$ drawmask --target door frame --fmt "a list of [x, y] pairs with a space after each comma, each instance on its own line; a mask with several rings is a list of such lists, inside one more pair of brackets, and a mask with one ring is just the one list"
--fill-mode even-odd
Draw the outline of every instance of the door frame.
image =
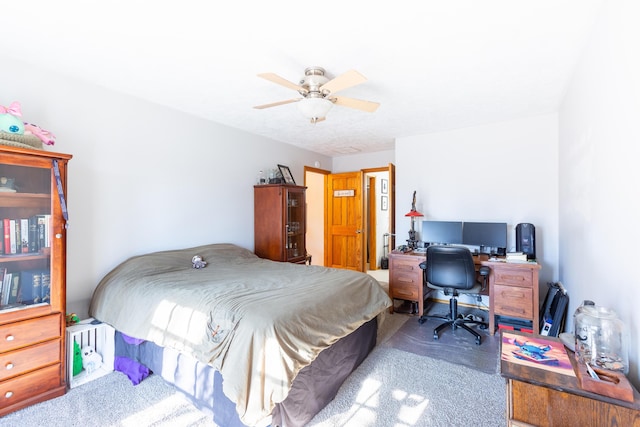
[[[367, 173], [388, 171], [388, 192], [389, 226], [388, 253], [395, 247], [395, 205], [396, 207], [395, 198], [396, 189], [395, 180], [395, 165], [390, 162], [387, 166], [372, 168], [360, 169], [363, 174], [363, 185], [366, 185]], [[318, 254], [310, 253], [312, 256], [312, 264], [317, 265], [324, 265], [324, 255], [326, 252], [327, 238], [328, 240], [327, 229], [327, 225], [328, 217], [326, 195], [327, 175], [332, 173], [331, 171], [310, 166], [304, 166], [304, 185], [309, 187], [310, 183], [307, 179], [307, 173], [326, 175], [325, 176], [322, 192], [324, 196], [321, 207], [324, 212], [324, 219], [322, 235], [324, 236], [322, 244], [323, 254]], [[369, 216], [365, 214], [365, 227], [368, 227]], [[365, 248], [368, 243], [369, 238], [368, 233], [365, 233]], [[376, 242], [379, 242], [382, 236], [375, 236]], [[307, 212], [318, 207], [310, 206]], [[381, 195], [377, 190], [377, 198]], [[309, 237], [306, 242], [309, 244]]]

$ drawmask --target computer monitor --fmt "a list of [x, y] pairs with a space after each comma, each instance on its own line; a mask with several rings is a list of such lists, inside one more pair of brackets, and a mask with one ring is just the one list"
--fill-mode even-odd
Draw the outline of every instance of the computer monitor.
[[462, 243], [466, 245], [470, 245], [497, 248], [507, 248], [507, 223], [475, 222], [464, 222], [463, 231]]
[[433, 244], [462, 244], [463, 223], [458, 221], [422, 221], [422, 229], [421, 240], [426, 243]]

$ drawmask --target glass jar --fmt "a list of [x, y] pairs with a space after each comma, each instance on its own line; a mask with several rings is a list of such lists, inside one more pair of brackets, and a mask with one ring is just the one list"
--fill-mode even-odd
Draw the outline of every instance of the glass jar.
[[582, 363], [589, 363], [595, 367], [628, 373], [628, 338], [626, 328], [613, 309], [595, 305], [583, 305], [577, 312], [574, 323], [575, 333], [575, 352], [577, 360]]
[[583, 300], [582, 304], [576, 309], [573, 316], [574, 333], [575, 335], [575, 324], [576, 316], [582, 312], [583, 312], [585, 306], [595, 306], [594, 302], [590, 300]]

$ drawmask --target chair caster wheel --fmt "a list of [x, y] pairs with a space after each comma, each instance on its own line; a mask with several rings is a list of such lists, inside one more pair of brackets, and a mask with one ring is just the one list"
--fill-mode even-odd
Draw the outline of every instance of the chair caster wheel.
[[420, 324], [424, 324], [426, 321], [426, 319], [420, 318], [418, 320], [419, 325]]
[[479, 327], [480, 329], [484, 330], [488, 328], [488, 326], [484, 324], [480, 324]]
[[479, 337], [477, 337], [475, 341], [476, 341], [476, 345], [480, 345], [481, 343], [481, 338]]
[[436, 334], [434, 334], [434, 340], [438, 340], [439, 338], [440, 337]]

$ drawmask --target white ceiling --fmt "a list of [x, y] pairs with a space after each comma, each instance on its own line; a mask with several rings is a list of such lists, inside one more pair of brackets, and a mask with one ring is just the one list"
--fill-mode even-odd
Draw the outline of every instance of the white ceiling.
[[[331, 156], [392, 149], [397, 138], [557, 111], [569, 79], [603, 0], [457, 0], [387, 1], [333, 0], [306, 2], [289, 0], [212, 2], [203, 0], [161, 1], [128, 0], [92, 1], [84, 0], [18, 0], [3, 3], [0, 45], [3, 58], [14, 58], [233, 127]], [[251, 106], [299, 97], [294, 91], [257, 77], [257, 73], [272, 72], [297, 84], [306, 67], [318, 65], [326, 69], [330, 78], [354, 68], [368, 78], [366, 83], [340, 91], [339, 95], [379, 102], [382, 106], [373, 114], [334, 105], [324, 122], [312, 125], [300, 114], [295, 103], [258, 111]], [[14, 101], [0, 98], [0, 104]]]

